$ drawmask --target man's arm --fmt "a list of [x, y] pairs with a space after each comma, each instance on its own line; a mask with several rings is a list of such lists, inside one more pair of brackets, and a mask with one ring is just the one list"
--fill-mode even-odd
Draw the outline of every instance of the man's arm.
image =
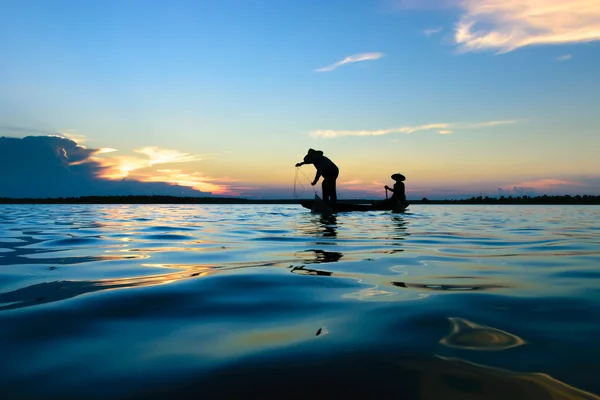
[[318, 181], [321, 176], [321, 174], [319, 170], [318, 169], [314, 180], [311, 184], [311, 185], [315, 186]]

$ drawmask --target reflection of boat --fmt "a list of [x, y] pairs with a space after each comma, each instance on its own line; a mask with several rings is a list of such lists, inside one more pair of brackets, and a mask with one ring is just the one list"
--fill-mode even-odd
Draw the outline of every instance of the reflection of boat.
[[392, 206], [394, 205], [383, 201], [381, 202], [375, 202], [371, 204], [360, 204], [344, 203], [338, 202], [334, 204], [328, 203], [317, 196], [316, 195], [314, 200], [302, 200], [301, 205], [306, 208], [310, 209], [313, 213], [331, 214], [339, 212], [368, 211], [383, 211], [404, 212], [408, 206], [408, 204]]
[[299, 266], [301, 267], [293, 267], [291, 270], [292, 273], [295, 273], [303, 275], [308, 275], [327, 276], [331, 276], [332, 272], [306, 268], [303, 266]]
[[343, 256], [343, 254], [338, 252], [332, 252], [320, 250], [311, 250], [296, 252], [295, 256], [303, 259], [304, 263], [309, 264], [327, 263], [336, 262], [340, 260]]

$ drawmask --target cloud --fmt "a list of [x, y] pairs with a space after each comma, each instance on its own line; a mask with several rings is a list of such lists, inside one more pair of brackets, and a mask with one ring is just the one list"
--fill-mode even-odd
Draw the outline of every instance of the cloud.
[[96, 154], [101, 154], [110, 153], [118, 151], [118, 150], [111, 148], [99, 148]]
[[346, 136], [378, 136], [387, 135], [393, 133], [399, 133], [410, 134], [417, 131], [438, 130], [438, 133], [443, 135], [453, 133], [452, 129], [472, 129], [494, 127], [494, 126], [517, 123], [519, 121], [513, 120], [508, 120], [506, 121], [493, 121], [481, 123], [469, 124], [441, 123], [430, 124], [415, 126], [408, 126], [390, 129], [370, 130], [317, 130], [310, 133], [311, 137], [322, 138], [336, 138]]
[[343, 181], [338, 183], [339, 185], [344, 186], [350, 186], [361, 185], [364, 183], [360, 180], [352, 180], [350, 181]]
[[75, 142], [79, 145], [81, 146], [86, 140], [86, 139], [85, 135], [74, 133], [73, 134], [74, 130], [70, 130], [66, 131], [60, 131], [58, 136], [63, 137], [69, 139]]
[[160, 164], [169, 163], [179, 163], [184, 162], [199, 161], [200, 159], [196, 156], [189, 155], [188, 153], [182, 153], [175, 150], [163, 149], [156, 147], [144, 147], [144, 148], [133, 150], [137, 153], [146, 155], [149, 159], [148, 161], [148, 165]]
[[[57, 136], [28, 136], [23, 138], [0, 137], [0, 197], [20, 198], [25, 197], [37, 198], [44, 197], [64, 197], [98, 195], [158, 195], [199, 196], [210, 195], [210, 193], [200, 191], [186, 185], [177, 185], [166, 181], [154, 181], [150, 179], [146, 182], [137, 179], [117, 180], [106, 179], [105, 175], [110, 172], [115, 161], [103, 159], [97, 156], [115, 149], [89, 149], [78, 144], [73, 140]], [[196, 176], [196, 184], [202, 177]], [[152, 172], [147, 172], [150, 177]]]
[[570, 54], [566, 54], [556, 58], [557, 61], [567, 61], [572, 59], [574, 57]]
[[530, 187], [531, 188], [541, 189], [559, 186], [581, 186], [580, 182], [572, 181], [568, 181], [560, 179], [552, 178], [547, 178], [545, 179], [540, 179], [532, 181], [523, 182], [512, 186]]
[[343, 65], [353, 63], [364, 61], [375, 60], [382, 58], [385, 54], [378, 52], [372, 53], [363, 53], [349, 56], [340, 61], [328, 66], [315, 70], [317, 72], [327, 72], [332, 71], [337, 68]]
[[482, 128], [493, 127], [497, 126], [502, 125], [514, 124], [520, 122], [517, 120], [504, 120], [500, 121], [492, 121], [488, 122], [465, 125], [461, 128], [466, 129], [473, 129]]
[[230, 194], [229, 185], [224, 184], [226, 183], [236, 182], [235, 180], [225, 179], [217, 179], [205, 176], [198, 172], [185, 172], [181, 170], [166, 170], [162, 169], [153, 172], [147, 176], [142, 176], [138, 175], [137, 178], [144, 182], [168, 182], [182, 186], [192, 187], [197, 190], [206, 191], [215, 194]]
[[463, 0], [460, 4], [464, 11], [456, 28], [454, 38], [461, 51], [496, 50], [500, 53], [506, 53], [525, 46], [533, 45], [578, 43], [600, 40], [600, 2], [595, 0]]
[[[131, 172], [150, 167], [157, 164], [183, 163], [202, 160], [198, 156], [180, 152], [176, 150], [164, 149], [156, 147], [143, 147], [145, 148], [135, 149], [134, 152], [145, 156], [145, 158], [126, 156], [115, 157], [103, 162], [107, 168], [101, 176], [106, 179], [117, 179], [129, 176]], [[114, 149], [100, 149], [100, 152], [106, 152]]]
[[399, 128], [380, 130], [360, 130], [356, 131], [344, 130], [319, 130], [311, 132], [311, 136], [325, 138], [333, 138], [345, 136], [376, 136], [387, 135], [391, 133], [402, 133], [409, 134], [418, 131], [436, 129], [442, 129], [449, 128], [451, 124], [430, 124], [426, 125], [412, 127], [408, 126]]
[[580, 182], [572, 180], [568, 180], [553, 178], [544, 178], [535, 180], [506, 185], [499, 189], [510, 191], [533, 191], [544, 190], [561, 189], [577, 187], [585, 187], [586, 185]]
[[600, 193], [600, 178], [596, 177], [589, 177], [575, 176], [568, 179], [558, 178], [542, 178], [511, 184], [504, 185], [496, 190], [498, 195], [514, 195], [519, 196], [526, 195], [533, 196], [545, 194], [551, 195], [574, 194], [596, 194]]
[[426, 36], [430, 36], [440, 32], [444, 29], [441, 27], [437, 27], [439, 28], [435, 28], [425, 29], [423, 32]]

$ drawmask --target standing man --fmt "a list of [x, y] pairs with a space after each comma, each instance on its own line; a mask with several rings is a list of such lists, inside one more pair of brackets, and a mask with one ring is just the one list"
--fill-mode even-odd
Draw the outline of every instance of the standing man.
[[329, 201], [332, 203], [336, 203], [337, 199], [336, 188], [336, 180], [339, 174], [339, 169], [330, 159], [324, 156], [322, 151], [309, 149], [307, 155], [304, 157], [304, 161], [296, 164], [296, 168], [306, 164], [313, 164], [317, 170], [314, 180], [311, 185], [316, 185], [320, 177], [323, 176], [322, 189], [323, 201]]

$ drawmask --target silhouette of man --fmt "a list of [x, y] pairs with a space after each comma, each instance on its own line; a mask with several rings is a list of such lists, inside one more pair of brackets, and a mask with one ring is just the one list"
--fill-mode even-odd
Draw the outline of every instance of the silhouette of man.
[[336, 180], [339, 174], [339, 169], [330, 159], [323, 155], [323, 152], [318, 150], [309, 149], [307, 154], [304, 158], [304, 161], [296, 164], [296, 168], [306, 164], [313, 164], [317, 170], [314, 180], [311, 185], [316, 185], [320, 177], [323, 176], [322, 189], [323, 201], [330, 201], [334, 204], [337, 200], [336, 187]]

